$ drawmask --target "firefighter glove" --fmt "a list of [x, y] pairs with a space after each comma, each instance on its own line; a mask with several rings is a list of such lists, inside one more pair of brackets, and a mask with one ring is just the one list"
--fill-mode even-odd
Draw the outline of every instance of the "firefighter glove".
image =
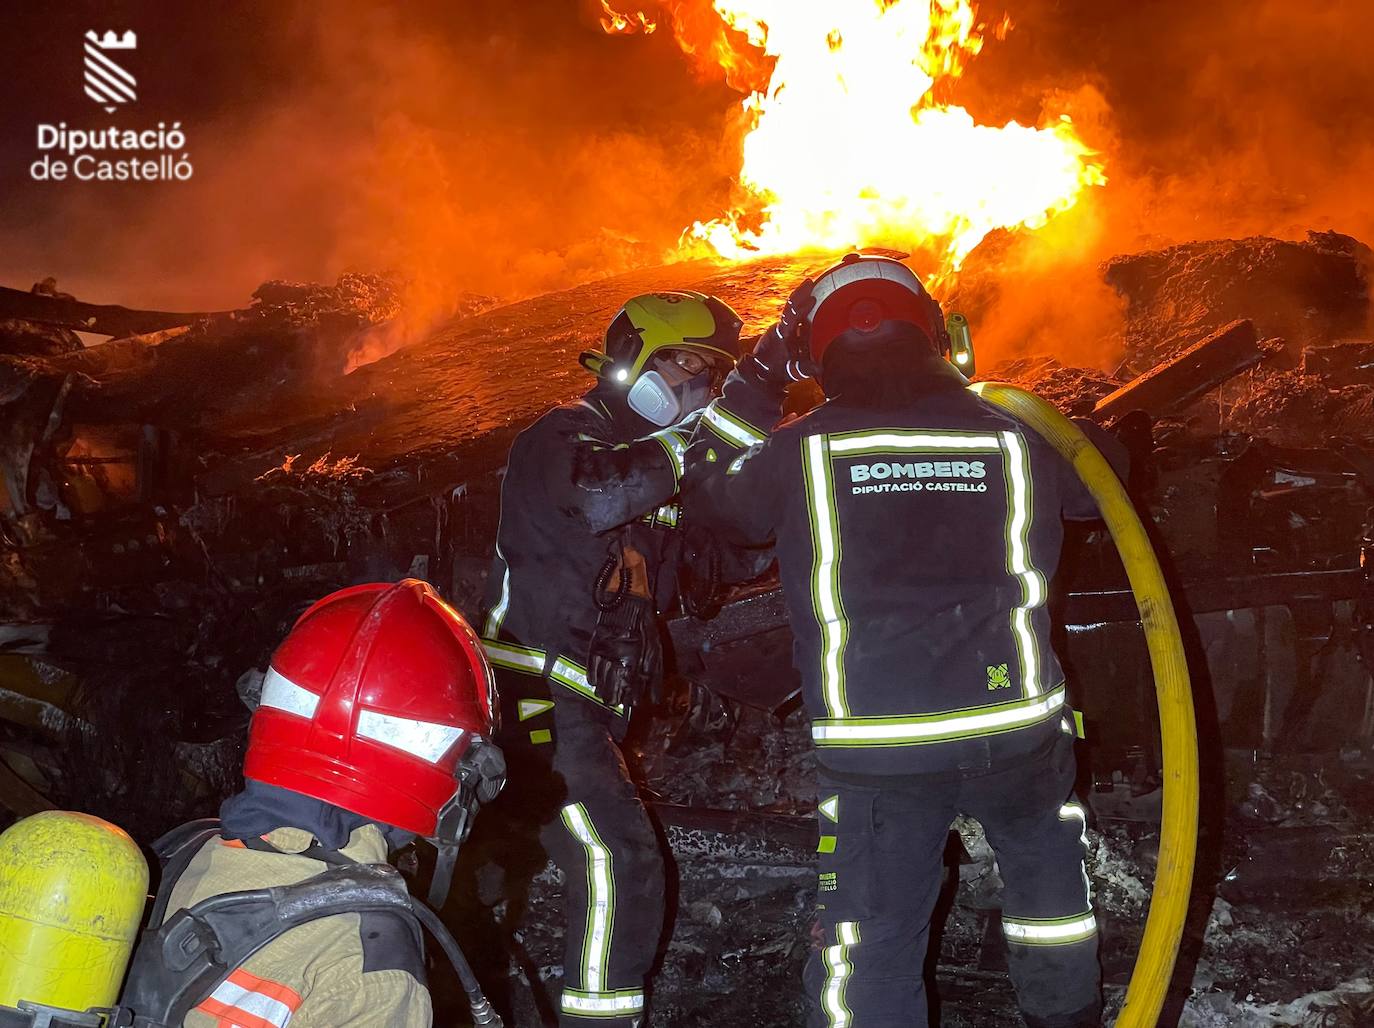
[[652, 599], [626, 592], [613, 605], [601, 612], [589, 646], [588, 680], [600, 701], [612, 707], [623, 705], [632, 707], [646, 702], [660, 702], [663, 658], [656, 613]]
[[785, 386], [791, 383], [814, 377], [816, 369], [810, 357], [807, 344], [810, 311], [814, 305], [813, 280], [805, 279], [790, 295], [777, 322], [760, 337], [751, 354], [742, 359], [741, 368], [762, 383], [777, 386]]

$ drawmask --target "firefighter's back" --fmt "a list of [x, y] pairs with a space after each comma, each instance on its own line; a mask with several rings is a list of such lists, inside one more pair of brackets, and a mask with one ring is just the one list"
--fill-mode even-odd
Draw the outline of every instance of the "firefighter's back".
[[778, 433], [771, 446], [785, 494], [777, 542], [820, 759], [835, 769], [877, 773], [918, 773], [994, 766], [1040, 747], [1057, 730], [1063, 704], [1063, 676], [1049, 643], [1047, 583], [1059, 559], [1062, 462], [1026, 429], [962, 388], [936, 388], [897, 407], [860, 406], [831, 401]]
[[[293, 928], [266, 945], [238, 968], [184, 1019], [185, 1028], [213, 1028], [228, 1024], [257, 1028], [375, 1026], [382, 1028], [424, 1028], [433, 1020], [419, 938], [411, 933], [409, 924], [391, 915], [367, 913], [334, 914]], [[259, 849], [217, 836], [204, 843], [172, 887], [167, 909], [174, 912], [220, 894], [300, 883], [327, 869], [328, 864], [305, 854], [314, 841], [309, 832], [288, 828], [270, 832]], [[355, 830], [341, 855], [365, 863], [385, 863], [387, 853], [386, 841], [374, 824]]]

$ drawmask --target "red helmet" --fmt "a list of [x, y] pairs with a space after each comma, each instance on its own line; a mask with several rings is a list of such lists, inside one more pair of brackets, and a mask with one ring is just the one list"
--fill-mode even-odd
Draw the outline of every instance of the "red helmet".
[[358, 585], [326, 596], [303, 614], [272, 657], [252, 724], [244, 769], [245, 777], [304, 794], [421, 836], [435, 837], [441, 816], [460, 793], [461, 762], [492, 733], [495, 707], [494, 681], [477, 637], [462, 617], [423, 582], [411, 578], [398, 583]]
[[898, 323], [906, 323], [920, 330], [940, 354], [948, 351], [948, 338], [939, 305], [928, 293], [915, 273], [899, 261], [889, 257], [852, 253], [816, 278], [812, 292], [814, 303], [809, 320], [809, 343], [812, 360], [817, 368], [821, 368], [825, 352], [838, 337], [853, 332], [862, 337], [878, 337]]

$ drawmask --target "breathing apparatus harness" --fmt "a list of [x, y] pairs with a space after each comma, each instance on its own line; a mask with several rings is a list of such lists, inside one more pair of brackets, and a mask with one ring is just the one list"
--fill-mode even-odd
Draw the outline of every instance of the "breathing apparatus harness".
[[[180, 877], [203, 845], [219, 834], [219, 820], [208, 819], [183, 825], [154, 843], [154, 851], [164, 861], [163, 884], [131, 963], [127, 987], [112, 1020], [105, 1022], [113, 1028], [178, 1028], [189, 1013], [253, 955], [293, 928], [336, 914], [372, 912], [397, 917], [414, 927], [422, 927], [434, 938], [455, 971], [467, 995], [474, 1025], [499, 1027], [504, 1023], [491, 1007], [458, 944], [433, 909], [411, 896], [402, 875], [388, 864], [364, 864], [314, 844], [301, 854], [331, 865], [324, 872], [292, 885], [214, 895], [163, 920], [171, 891], [170, 884]], [[247, 848], [275, 852], [274, 848], [262, 840], [244, 840]]]

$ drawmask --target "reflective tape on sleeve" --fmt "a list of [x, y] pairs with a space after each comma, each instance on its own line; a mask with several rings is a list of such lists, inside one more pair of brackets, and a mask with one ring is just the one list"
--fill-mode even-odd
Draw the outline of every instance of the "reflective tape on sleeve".
[[[586, 669], [572, 660], [560, 656], [555, 660], [550, 673], [550, 679], [606, 707], [588, 680]], [[608, 708], [623, 716], [625, 710], [623, 704]]]
[[543, 650], [513, 644], [492, 639], [483, 639], [483, 647], [489, 661], [494, 665], [507, 669], [542, 675], [547, 655]]
[[765, 442], [767, 437], [763, 432], [719, 405], [721, 401], [717, 400], [708, 405], [701, 420], [725, 441], [744, 448], [755, 446]]
[[684, 475], [687, 445], [686, 439], [678, 432], [670, 428], [652, 434], [652, 438], [656, 439], [663, 447], [668, 455], [673, 472], [675, 482], [680, 481]]

